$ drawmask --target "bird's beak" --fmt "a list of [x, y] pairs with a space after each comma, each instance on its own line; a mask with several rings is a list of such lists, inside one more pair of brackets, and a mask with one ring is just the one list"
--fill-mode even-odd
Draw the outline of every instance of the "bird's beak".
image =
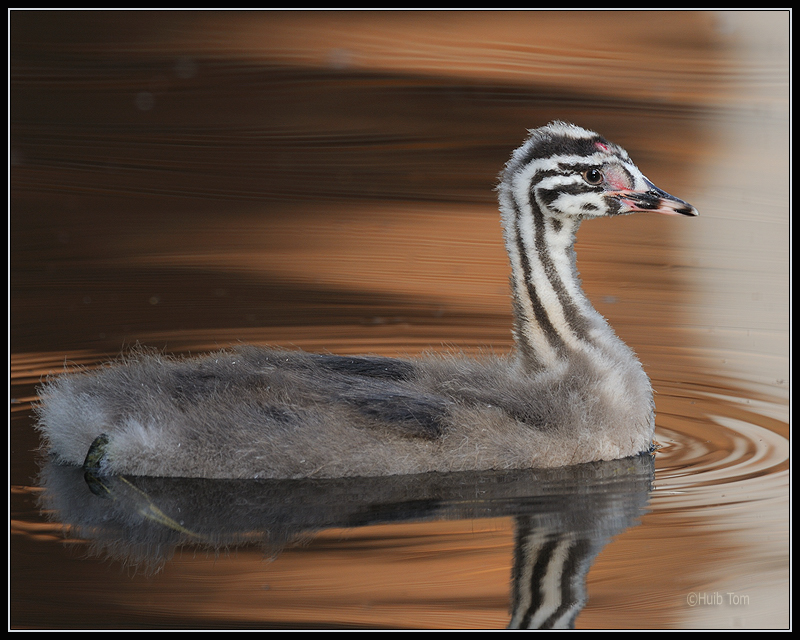
[[623, 207], [620, 213], [651, 212], [672, 215], [697, 216], [698, 212], [694, 206], [663, 191], [645, 179], [646, 186], [644, 190], [623, 190], [612, 192], [608, 194], [617, 198]]

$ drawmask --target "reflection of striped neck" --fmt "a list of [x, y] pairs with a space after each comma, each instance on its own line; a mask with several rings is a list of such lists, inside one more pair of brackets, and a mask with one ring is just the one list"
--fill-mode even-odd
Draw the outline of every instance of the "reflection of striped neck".
[[515, 545], [515, 555], [512, 579], [512, 595], [510, 629], [574, 629], [575, 621], [587, 601], [586, 588], [586, 576], [600, 548], [589, 541], [569, 535], [563, 536], [548, 534], [525, 525], [524, 518], [519, 522]]

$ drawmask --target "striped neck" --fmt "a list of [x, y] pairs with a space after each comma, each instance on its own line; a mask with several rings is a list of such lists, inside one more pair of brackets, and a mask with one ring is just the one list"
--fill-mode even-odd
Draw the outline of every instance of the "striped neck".
[[519, 202], [520, 192], [507, 192], [501, 196], [507, 249], [512, 267], [512, 288], [515, 316], [515, 335], [519, 349], [528, 367], [533, 370], [551, 368], [566, 362], [577, 352], [592, 352], [596, 360], [598, 349], [618, 340], [602, 316], [594, 309], [582, 290], [576, 267], [575, 236], [581, 221], [580, 217], [556, 217], [545, 214], [535, 195], [528, 190], [523, 196], [526, 200]]

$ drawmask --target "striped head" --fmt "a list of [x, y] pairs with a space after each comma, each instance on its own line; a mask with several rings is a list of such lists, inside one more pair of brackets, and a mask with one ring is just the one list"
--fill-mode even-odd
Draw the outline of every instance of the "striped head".
[[659, 189], [645, 177], [633, 163], [625, 150], [591, 131], [564, 122], [554, 122], [533, 131], [527, 141], [514, 152], [501, 177], [500, 196], [503, 209], [531, 209], [548, 217], [582, 219], [647, 211], [659, 213], [694, 216], [698, 213], [693, 206]]

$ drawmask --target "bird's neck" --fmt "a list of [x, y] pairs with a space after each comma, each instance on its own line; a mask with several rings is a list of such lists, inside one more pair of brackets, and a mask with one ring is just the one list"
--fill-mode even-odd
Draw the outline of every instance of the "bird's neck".
[[629, 350], [616, 336], [604, 318], [595, 310], [582, 290], [576, 266], [575, 237], [581, 221], [578, 217], [556, 218], [543, 214], [535, 202], [527, 207], [505, 206], [503, 212], [506, 243], [512, 267], [511, 279], [515, 317], [515, 336], [523, 362], [528, 370], [555, 369], [574, 360], [582, 354], [597, 364], [613, 366], [622, 358], [632, 357]]

